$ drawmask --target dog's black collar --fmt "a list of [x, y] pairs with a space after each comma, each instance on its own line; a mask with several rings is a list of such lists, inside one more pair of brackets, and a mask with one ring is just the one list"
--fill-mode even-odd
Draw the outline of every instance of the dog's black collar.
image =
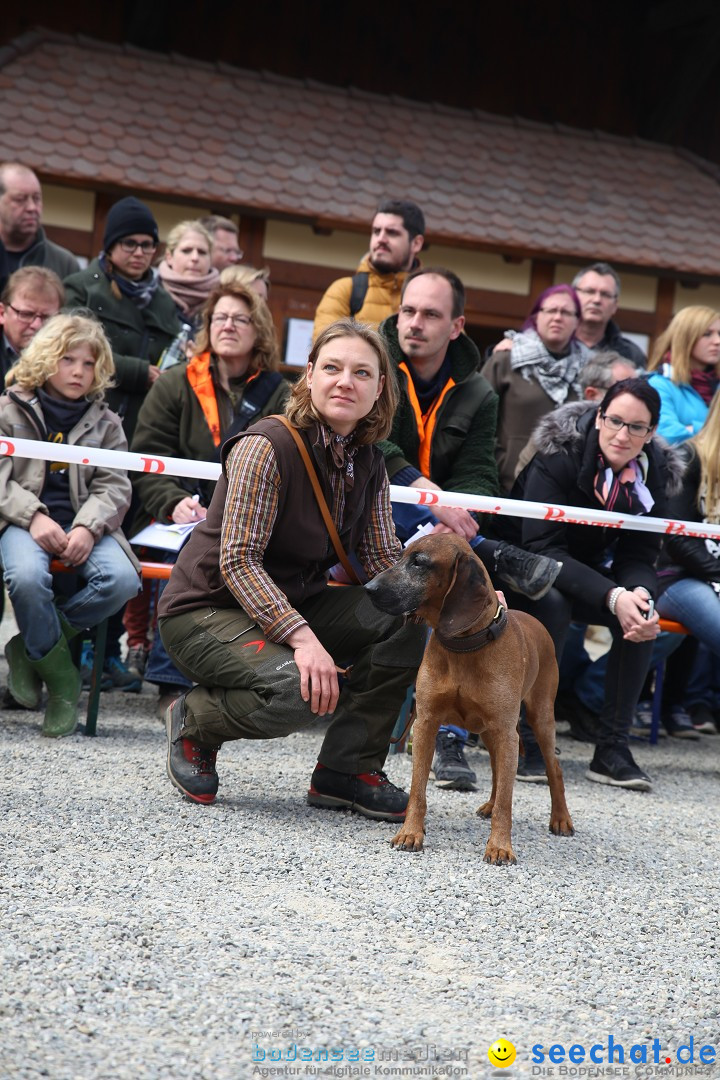
[[508, 623], [507, 611], [503, 605], [498, 604], [497, 612], [489, 625], [473, 634], [465, 637], [448, 637], [438, 630], [434, 631], [439, 643], [449, 651], [456, 653], [466, 653], [477, 651], [496, 639], [504, 632]]

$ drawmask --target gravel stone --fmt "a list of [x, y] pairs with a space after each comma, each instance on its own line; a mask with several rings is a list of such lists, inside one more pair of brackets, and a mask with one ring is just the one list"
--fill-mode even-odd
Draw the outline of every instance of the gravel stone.
[[[164, 729], [154, 715], [157, 691], [146, 684], [141, 695], [103, 694], [97, 738], [42, 739], [40, 713], [6, 710], [0, 714], [0, 738], [5, 766], [0, 801], [0, 919], [0, 1074], [4, 1080], [237, 1080], [264, 1075], [341, 1075], [353, 1048], [375, 1053], [368, 1075], [437, 1076], [489, 1077], [488, 1046], [501, 1037], [515, 1044], [518, 1059], [505, 1076], [532, 1076], [531, 1047], [607, 1043], [609, 1034], [628, 1049], [658, 1039], [670, 1055], [690, 1039], [719, 1048], [718, 969], [720, 738], [633, 745], [638, 761], [656, 781], [652, 794], [633, 793], [590, 784], [584, 777], [590, 748], [561, 737], [559, 744], [576, 837], [558, 838], [548, 834], [549, 792], [539, 785], [516, 785], [513, 819], [518, 866], [498, 869], [481, 861], [489, 826], [474, 814], [490, 783], [487, 754], [467, 751], [480, 783], [478, 793], [443, 792], [430, 785], [426, 848], [418, 855], [391, 850], [392, 825], [307, 807], [305, 793], [323, 734], [323, 723], [281, 741], [226, 744], [218, 757], [221, 788], [214, 807], [190, 806], [166, 780]], [[342, 1064], [287, 1062], [292, 1047], [343, 1049]], [[410, 785], [411, 758], [390, 756], [388, 770], [395, 783]], [[15, 630], [7, 614], [0, 629], [0, 647]], [[455, 1072], [430, 1073], [432, 1054]]]

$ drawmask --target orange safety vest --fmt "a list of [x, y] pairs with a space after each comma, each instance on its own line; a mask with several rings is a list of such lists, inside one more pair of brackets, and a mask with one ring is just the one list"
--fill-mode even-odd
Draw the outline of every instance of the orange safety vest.
[[439, 408], [449, 390], [457, 384], [452, 377], [447, 382], [429, 410], [423, 415], [410, 372], [405, 362], [401, 362], [398, 368], [406, 374], [408, 396], [415, 415], [419, 440], [419, 467], [421, 472], [426, 478], [431, 479], [430, 470], [431, 444]]
[[[188, 381], [200, 405], [215, 447], [221, 444], [221, 430], [217, 400], [210, 365], [211, 352], [207, 351], [192, 358], [187, 365], [187, 375]], [[259, 375], [258, 371], [247, 379], [246, 385]]]

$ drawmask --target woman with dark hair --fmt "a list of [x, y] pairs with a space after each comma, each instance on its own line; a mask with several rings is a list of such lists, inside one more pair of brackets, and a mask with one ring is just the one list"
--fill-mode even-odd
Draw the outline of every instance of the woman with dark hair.
[[575, 336], [581, 314], [580, 301], [572, 285], [560, 284], [544, 290], [536, 300], [520, 332], [507, 330], [504, 341], [497, 346], [482, 372], [498, 395], [499, 403], [496, 453], [500, 482], [504, 490], [509, 491], [514, 481], [519, 457], [537, 422], [547, 413], [558, 406], [582, 397], [578, 381], [579, 372], [590, 357], [590, 351]]
[[[305, 373], [293, 389], [286, 413], [289, 429], [279, 417], [267, 417], [222, 445], [223, 470], [207, 514], [182, 550], [159, 606], [161, 635], [174, 664], [196, 685], [167, 709], [168, 773], [172, 784], [195, 803], [213, 803], [219, 785], [214, 758], [225, 740], [275, 738], [303, 729], [319, 715], [332, 714], [307, 799], [312, 806], [352, 809], [372, 818], [398, 821], [403, 819], [408, 795], [390, 783], [382, 770], [393, 725], [424, 652], [425, 628], [376, 612], [362, 586], [327, 588], [329, 572], [338, 559], [294, 434], [308, 456], [344, 551], [369, 579], [395, 563], [402, 549], [395, 536], [384, 459], [374, 443], [388, 435], [398, 398], [385, 345], [376, 332], [347, 318], [326, 328], [314, 343]], [[337, 665], [348, 666], [344, 687], [339, 690]]]
[[[140, 411], [131, 449], [135, 452], [157, 456], [188, 458], [200, 461], [220, 461], [220, 444], [262, 417], [282, 411], [291, 388], [278, 371], [278, 349], [274, 326], [267, 306], [247, 284], [216, 284], [203, 310], [197, 340], [197, 356], [168, 370], [150, 391]], [[209, 481], [198, 482], [171, 475], [137, 473], [133, 481], [140, 502], [134, 520], [134, 534], [154, 520], [164, 524], [188, 524], [205, 517], [215, 485]], [[160, 695], [158, 707], [163, 715], [169, 701], [191, 685], [170, 662], [158, 636], [150, 645], [148, 607], [141, 597], [126, 610], [125, 623], [128, 634], [128, 668], [158, 685]]]
[[[659, 621], [651, 606], [657, 589], [655, 564], [661, 545], [661, 534], [567, 523], [556, 519], [528, 519], [521, 522], [521, 542], [528, 550], [560, 560], [563, 566], [552, 590], [535, 604], [513, 593], [513, 605], [531, 612], [549, 629], [559, 659], [570, 621], [608, 626], [612, 635], [605, 685], [605, 696], [597, 727], [597, 747], [586, 777], [595, 782], [646, 791], [652, 786], [647, 775], [636, 765], [628, 746], [628, 734], [650, 661]], [[637, 515], [665, 516], [674, 455], [654, 436], [660, 413], [660, 397], [644, 378], [633, 378], [620, 381], [609, 388], [599, 407], [569, 405], [548, 414], [533, 433], [539, 451], [515, 483], [513, 496], [548, 505], [563, 505]], [[530, 733], [523, 728], [526, 778], [540, 779], [540, 755]]]

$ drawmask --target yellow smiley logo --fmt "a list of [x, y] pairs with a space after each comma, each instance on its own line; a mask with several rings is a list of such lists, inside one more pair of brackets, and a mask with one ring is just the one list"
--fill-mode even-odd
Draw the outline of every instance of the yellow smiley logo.
[[506, 1068], [514, 1063], [516, 1056], [516, 1051], [514, 1045], [507, 1040], [502, 1038], [495, 1041], [488, 1049], [488, 1057], [491, 1064], [499, 1068]]

